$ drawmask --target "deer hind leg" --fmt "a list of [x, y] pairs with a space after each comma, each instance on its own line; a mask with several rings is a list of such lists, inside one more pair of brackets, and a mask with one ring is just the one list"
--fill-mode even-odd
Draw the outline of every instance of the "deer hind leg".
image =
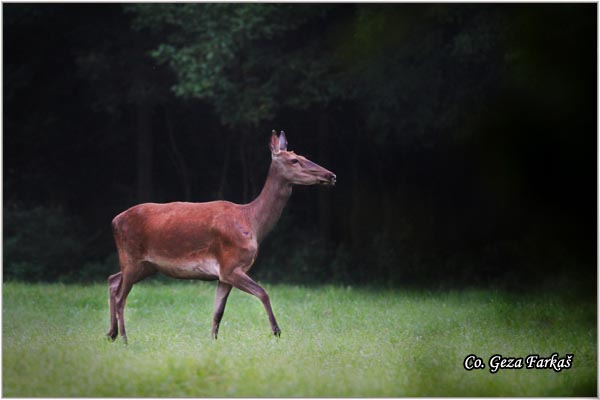
[[129, 279], [125, 279], [124, 276], [121, 280], [117, 293], [115, 297], [115, 303], [116, 313], [118, 321], [118, 329], [121, 336], [125, 344], [127, 344], [127, 339], [124, 320], [124, 310], [127, 297], [134, 283]]
[[263, 304], [268, 316], [271, 326], [274, 335], [279, 337], [281, 333], [272, 310], [269, 297], [266, 291], [246, 274], [240, 270], [237, 270], [229, 276], [226, 282], [243, 291], [257, 297]]
[[107, 336], [111, 341], [115, 340], [118, 334], [118, 330], [116, 310], [116, 299], [115, 299], [120, 282], [122, 273], [119, 272], [108, 277], [109, 295], [110, 321], [110, 327]]
[[124, 319], [124, 310], [127, 297], [134, 284], [146, 278], [147, 277], [156, 273], [156, 269], [152, 264], [144, 262], [138, 262], [134, 268], [128, 268], [123, 270], [119, 285], [115, 295], [115, 309], [118, 322], [118, 330], [125, 344], [127, 344], [127, 338]]
[[212, 335], [214, 339], [217, 339], [218, 332], [220, 323], [223, 316], [227, 300], [232, 288], [232, 285], [219, 281], [217, 285], [217, 289], [215, 299], [213, 318], [212, 327]]

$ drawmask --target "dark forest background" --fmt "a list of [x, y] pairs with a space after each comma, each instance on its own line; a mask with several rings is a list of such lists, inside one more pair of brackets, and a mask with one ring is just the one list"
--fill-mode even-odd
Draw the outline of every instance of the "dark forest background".
[[102, 280], [119, 269], [109, 224], [115, 215], [136, 203], [225, 199], [241, 203], [251, 201], [262, 188], [270, 160], [267, 143], [272, 129], [286, 130], [290, 148], [337, 173], [338, 183], [335, 188], [296, 187], [279, 224], [264, 243], [251, 275], [270, 282], [411, 285], [434, 288], [472, 286], [523, 289], [566, 286], [596, 294], [597, 4], [3, 4], [3, 279], [81, 281]]

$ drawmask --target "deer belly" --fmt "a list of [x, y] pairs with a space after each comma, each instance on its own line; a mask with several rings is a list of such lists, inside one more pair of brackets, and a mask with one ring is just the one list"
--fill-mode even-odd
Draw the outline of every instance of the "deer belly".
[[159, 259], [150, 261], [157, 267], [157, 269], [162, 273], [173, 278], [186, 279], [215, 280], [219, 278], [219, 264], [215, 258], [208, 257], [201, 259], [186, 260], [184, 259]]

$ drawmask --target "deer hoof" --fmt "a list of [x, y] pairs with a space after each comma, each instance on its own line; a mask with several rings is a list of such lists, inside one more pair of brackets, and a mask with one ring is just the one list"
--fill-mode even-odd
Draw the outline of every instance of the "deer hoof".
[[117, 333], [115, 332], [108, 332], [106, 335], [107, 339], [112, 342], [114, 342], [117, 336]]
[[274, 337], [275, 336], [279, 338], [281, 335], [281, 331], [278, 327], [273, 330]]
[[127, 336], [122, 336], [122, 340], [125, 345], [129, 344], [128, 343]]

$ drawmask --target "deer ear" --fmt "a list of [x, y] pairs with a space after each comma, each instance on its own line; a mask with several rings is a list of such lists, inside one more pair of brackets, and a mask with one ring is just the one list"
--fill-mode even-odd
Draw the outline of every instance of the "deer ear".
[[285, 151], [287, 151], [287, 140], [284, 131], [282, 131], [280, 132], [279, 141], [279, 149]]
[[280, 142], [279, 138], [278, 138], [275, 130], [273, 130], [272, 133], [270, 143], [269, 145], [272, 155], [278, 155], [280, 151]]

